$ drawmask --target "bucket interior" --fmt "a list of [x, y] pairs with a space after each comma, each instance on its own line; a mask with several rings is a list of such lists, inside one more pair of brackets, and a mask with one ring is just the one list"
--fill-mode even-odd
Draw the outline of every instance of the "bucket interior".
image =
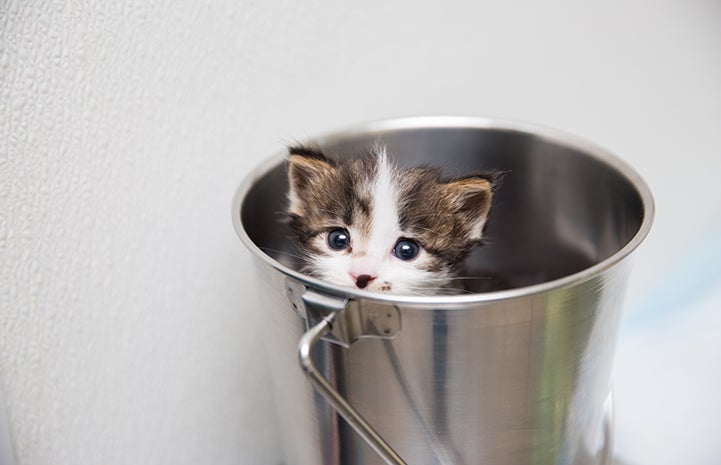
[[[634, 183], [602, 153], [578, 143], [568, 142], [564, 139], [516, 129], [491, 127], [445, 127], [413, 127], [349, 132], [317, 140], [317, 144], [329, 158], [342, 158], [362, 151], [377, 143], [384, 144], [395, 163], [402, 167], [421, 165], [439, 166], [450, 177], [491, 169], [508, 171], [496, 192], [484, 237], [484, 245], [475, 249], [466, 261], [461, 273], [469, 278], [466, 287], [471, 293], [511, 289], [546, 282], [576, 273], [607, 259], [629, 243], [640, 230], [646, 214], [642, 197]], [[296, 270], [300, 269], [284, 220], [287, 193], [286, 164], [280, 160], [254, 182], [241, 202], [241, 223], [249, 237], [260, 250], [282, 264]]]

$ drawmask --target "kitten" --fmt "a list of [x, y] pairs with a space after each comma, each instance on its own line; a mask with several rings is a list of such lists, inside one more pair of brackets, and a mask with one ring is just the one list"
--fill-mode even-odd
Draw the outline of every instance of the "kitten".
[[451, 281], [456, 268], [481, 240], [491, 204], [493, 190], [500, 177], [499, 173], [481, 173], [449, 180], [442, 180], [440, 169], [426, 168], [398, 169], [389, 161], [385, 148], [376, 148], [361, 157], [338, 162], [328, 159], [320, 152], [307, 146], [289, 147], [289, 200], [288, 213], [291, 232], [305, 261], [305, 272], [334, 284], [368, 290], [401, 294], [431, 294], [443, 292]]

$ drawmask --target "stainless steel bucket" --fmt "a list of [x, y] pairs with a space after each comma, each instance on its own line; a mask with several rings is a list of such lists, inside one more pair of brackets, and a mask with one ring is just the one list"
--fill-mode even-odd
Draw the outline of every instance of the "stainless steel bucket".
[[264, 312], [266, 349], [272, 371], [286, 464], [365, 465], [386, 463], [491, 465], [608, 464], [611, 448], [610, 373], [631, 254], [650, 231], [654, 209], [651, 193], [641, 178], [627, 165], [603, 149], [562, 133], [529, 125], [491, 119], [456, 117], [426, 117], [383, 121], [318, 138], [314, 142], [328, 154], [337, 157], [381, 142], [399, 165], [431, 164], [443, 167], [449, 175], [486, 169], [510, 170], [495, 197], [484, 246], [470, 256], [465, 274], [474, 276], [471, 294], [425, 297], [388, 295], [332, 286], [299, 273], [282, 218], [287, 188], [285, 159], [281, 153], [250, 176], [239, 189], [233, 203], [233, 221], [239, 237], [254, 257], [262, 308], [245, 310]]

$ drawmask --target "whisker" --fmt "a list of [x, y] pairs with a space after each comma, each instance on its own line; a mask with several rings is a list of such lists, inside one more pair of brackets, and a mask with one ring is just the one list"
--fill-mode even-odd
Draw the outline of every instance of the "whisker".
[[463, 294], [461, 293], [469, 294], [473, 294], [473, 292], [465, 289], [450, 288], [444, 287], [437, 288], [429, 287], [423, 287], [410, 290], [411, 292], [414, 291], [413, 295], [429, 295], [428, 291], [436, 291], [439, 295], [444, 295]]
[[489, 280], [493, 278], [489, 276], [471, 276], [469, 277], [452, 277], [448, 278], [449, 281], [462, 280], [479, 280], [477, 279]]
[[301, 260], [305, 260], [307, 258], [306, 257], [288, 252], [283, 250], [275, 249], [268, 247], [260, 247], [261, 250], [265, 252], [271, 252], [275, 253], [280, 254]]

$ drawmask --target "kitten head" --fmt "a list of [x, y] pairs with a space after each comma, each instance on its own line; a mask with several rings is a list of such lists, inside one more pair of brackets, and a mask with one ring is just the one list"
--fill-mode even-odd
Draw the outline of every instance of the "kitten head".
[[318, 151], [305, 147], [292, 147], [289, 151], [289, 214], [291, 231], [306, 261], [305, 272], [331, 283], [375, 291], [411, 294], [434, 294], [448, 283], [455, 268], [481, 239], [490, 207], [496, 174], [480, 174], [443, 181], [439, 169], [417, 168], [401, 170], [391, 164], [383, 148], [376, 149], [365, 156], [340, 162], [329, 160]]

